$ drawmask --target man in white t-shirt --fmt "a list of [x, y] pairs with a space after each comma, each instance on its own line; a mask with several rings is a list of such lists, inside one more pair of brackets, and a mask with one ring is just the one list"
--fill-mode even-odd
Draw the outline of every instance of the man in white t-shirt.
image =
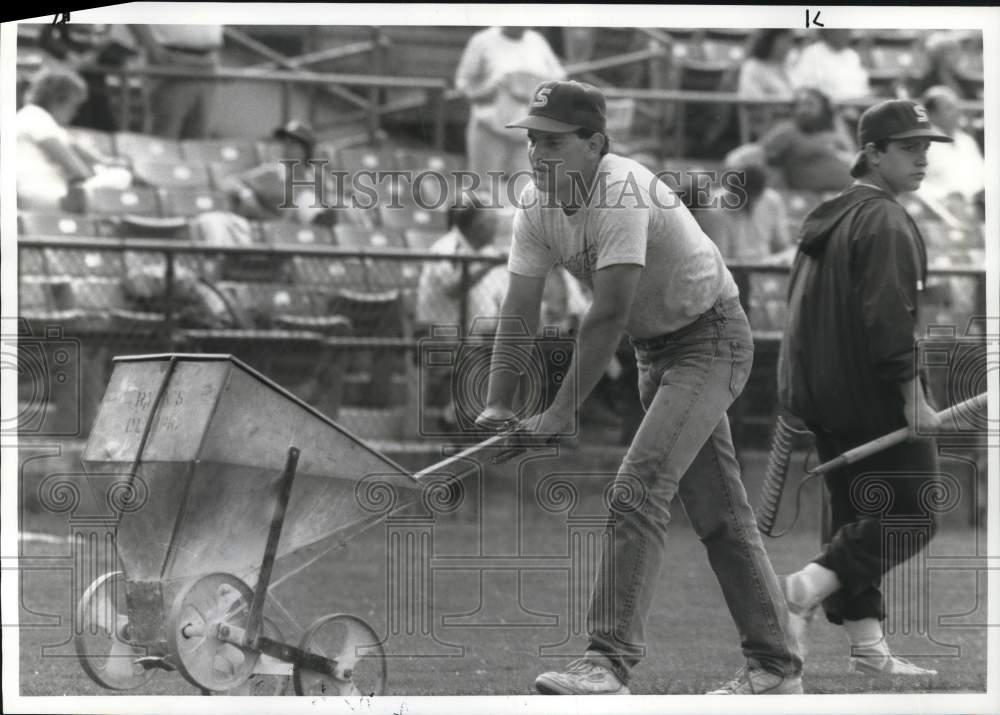
[[543, 35], [532, 29], [521, 27], [490, 27], [473, 34], [465, 48], [456, 71], [455, 85], [466, 97], [471, 105], [466, 137], [469, 168], [484, 177], [489, 171], [504, 172], [508, 177], [529, 169], [525, 156], [523, 135], [505, 126], [515, 119], [529, 98], [536, 84], [544, 77], [562, 78], [566, 73]]
[[573, 433], [578, 409], [614, 355], [623, 331], [629, 335], [637, 355], [640, 397], [646, 413], [619, 470], [608, 524], [610, 548], [599, 567], [587, 621], [590, 640], [586, 653], [561, 672], [543, 673], [534, 683], [540, 692], [554, 694], [626, 694], [630, 673], [645, 652], [643, 628], [659, 577], [671, 501], [679, 493], [689, 518], [705, 546], [741, 638], [747, 666], [717, 694], [801, 693], [801, 657], [787, 630], [788, 613], [743, 488], [726, 412], [743, 388], [752, 366], [753, 341], [735, 284], [717, 248], [670, 189], [640, 163], [608, 152], [604, 96], [597, 88], [577, 82], [547, 81], [537, 86], [527, 117], [512, 125], [526, 129], [534, 182], [522, 192], [508, 264], [510, 285], [501, 311], [506, 324], [521, 326], [498, 330], [485, 410], [476, 422], [483, 428], [503, 428], [521, 417], [510, 408], [517, 376], [510, 368], [505, 336], [535, 335], [546, 274], [559, 264], [592, 289], [592, 303], [579, 328], [579, 343], [567, 374], [549, 409], [522, 422], [522, 429], [543, 439]]

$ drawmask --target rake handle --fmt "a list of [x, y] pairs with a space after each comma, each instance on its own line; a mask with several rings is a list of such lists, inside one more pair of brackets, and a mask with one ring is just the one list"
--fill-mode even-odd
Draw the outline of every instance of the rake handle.
[[[904, 442], [909, 436], [909, 427], [904, 427], [882, 436], [845, 452], [837, 457], [810, 470], [810, 474], [823, 474], [861, 460], [897, 444]], [[977, 410], [986, 406], [987, 400], [987, 393], [982, 393], [937, 413], [938, 418], [943, 421], [956, 419], [961, 411]]]

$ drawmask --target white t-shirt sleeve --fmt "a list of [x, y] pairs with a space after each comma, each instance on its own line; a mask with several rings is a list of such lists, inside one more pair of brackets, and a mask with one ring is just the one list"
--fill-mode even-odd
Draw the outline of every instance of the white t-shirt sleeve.
[[556, 262], [545, 242], [539, 226], [535, 223], [536, 217], [529, 214], [528, 210], [518, 209], [515, 215], [513, 226], [513, 235], [508, 262], [508, 269], [511, 273], [531, 277], [545, 277]]
[[605, 205], [594, 209], [594, 239], [597, 251], [595, 271], [610, 265], [627, 264], [645, 265], [650, 215], [650, 198], [639, 191], [638, 185], [633, 181], [625, 181], [610, 187]]
[[19, 135], [36, 143], [51, 139], [55, 139], [69, 144], [69, 136], [67, 131], [57, 123], [49, 113], [40, 107], [33, 105], [27, 105], [20, 110], [17, 115], [17, 131]]

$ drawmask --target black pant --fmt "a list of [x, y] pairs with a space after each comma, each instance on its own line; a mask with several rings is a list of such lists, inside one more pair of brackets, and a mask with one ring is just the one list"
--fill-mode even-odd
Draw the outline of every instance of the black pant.
[[[822, 605], [829, 621], [835, 624], [867, 618], [885, 619], [885, 605], [880, 587], [883, 575], [924, 548], [936, 531], [937, 525], [930, 492], [939, 471], [936, 442], [927, 439], [902, 443], [824, 476], [830, 498], [832, 538], [814, 562], [835, 572], [843, 587], [824, 601]], [[822, 461], [827, 461], [864, 441], [845, 439], [816, 430], [817, 450]]]

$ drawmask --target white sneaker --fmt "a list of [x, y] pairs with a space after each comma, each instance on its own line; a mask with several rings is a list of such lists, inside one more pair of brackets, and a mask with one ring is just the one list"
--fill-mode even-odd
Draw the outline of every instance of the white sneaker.
[[874, 655], [852, 656], [850, 660], [849, 667], [850, 672], [864, 675], [918, 677], [929, 677], [937, 675], [937, 670], [921, 667], [905, 659], [891, 655], [872, 654]]
[[745, 666], [736, 673], [734, 678], [719, 688], [708, 692], [711, 695], [738, 695], [742, 694], [753, 695], [778, 694], [803, 694], [803, 689], [801, 675], [788, 675], [784, 676], [759, 668]]
[[535, 687], [541, 694], [554, 695], [586, 695], [591, 694], [628, 695], [630, 691], [609, 668], [594, 659], [583, 657], [571, 662], [564, 671], [559, 672], [555, 671], [543, 673], [536, 678]]

